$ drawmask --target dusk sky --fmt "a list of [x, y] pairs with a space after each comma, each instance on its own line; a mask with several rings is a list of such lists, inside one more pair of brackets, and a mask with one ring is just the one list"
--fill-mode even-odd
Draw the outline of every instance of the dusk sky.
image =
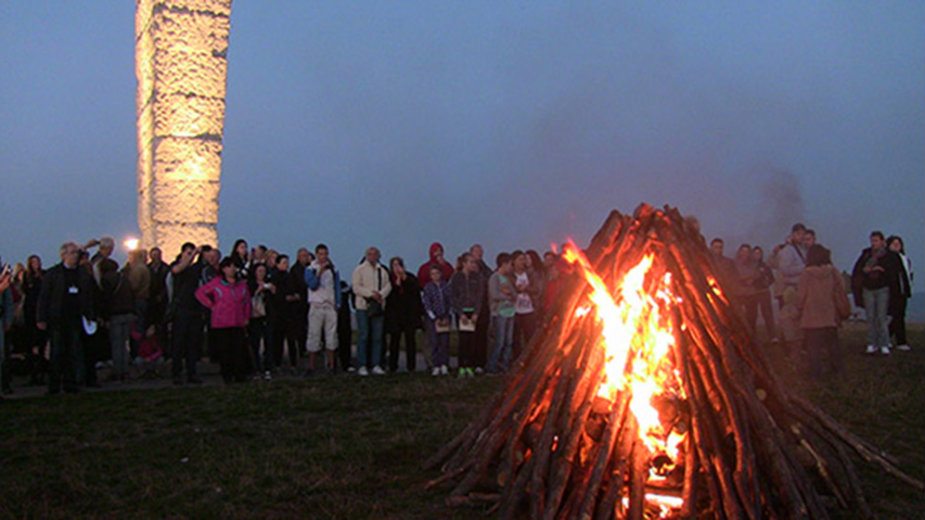
[[[451, 258], [474, 242], [483, 242], [491, 259], [499, 250], [529, 247], [541, 250], [570, 236], [584, 244], [612, 208], [631, 212], [638, 203], [669, 204], [700, 218], [705, 235], [726, 237], [728, 254], [742, 240], [772, 248], [798, 220], [817, 230], [821, 242], [833, 249], [838, 268], [849, 269], [873, 228], [902, 235], [915, 265], [925, 266], [925, 2], [680, 2], [617, 4], [609, 2], [332, 2], [235, 0], [232, 12], [219, 231], [224, 251], [238, 236], [291, 253], [299, 246], [328, 242], [335, 262], [352, 265], [370, 243], [419, 266], [431, 241], [442, 240]], [[36, 1], [14, 0], [0, 3], [0, 231], [0, 256], [14, 262], [35, 251], [51, 266], [62, 240], [137, 234], [134, 44], [134, 1]]]

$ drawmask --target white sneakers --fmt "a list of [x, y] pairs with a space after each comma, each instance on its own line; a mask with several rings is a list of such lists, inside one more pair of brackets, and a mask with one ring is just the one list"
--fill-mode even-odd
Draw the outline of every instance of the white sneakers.
[[357, 371], [358, 375], [360, 376], [364, 376], [364, 377], [369, 375], [369, 372], [365, 366], [361, 366]]
[[378, 365], [374, 367], [373, 368], [371, 372], [374, 375], [384, 375], [387, 373]]
[[865, 352], [867, 354], [873, 354], [877, 353], [878, 350], [876, 346], [872, 345], [867, 345]]
[[890, 348], [885, 346], [881, 347], [880, 348], [880, 353], [883, 355], [890, 355]]
[[905, 352], [911, 351], [911, 347], [907, 344], [897, 345], [896, 349], [900, 351], [907, 351]]
[[445, 376], [449, 374], [449, 370], [447, 365], [443, 365], [439, 366], [435, 366], [432, 370], [431, 375], [434, 376], [444, 375]]
[[436, 366], [432, 369], [431, 374], [433, 376], [438, 376], [441, 374], [440, 367]]

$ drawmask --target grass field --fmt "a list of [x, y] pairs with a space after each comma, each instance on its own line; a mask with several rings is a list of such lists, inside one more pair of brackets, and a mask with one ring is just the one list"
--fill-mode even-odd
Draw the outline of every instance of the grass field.
[[[423, 483], [436, 475], [419, 470], [420, 462], [459, 431], [501, 384], [501, 378], [437, 379], [422, 374], [371, 378], [339, 376], [301, 381], [278, 381], [235, 386], [111, 392], [0, 402], [0, 518], [153, 517], [443, 518], [482, 518], [480, 510], [448, 510], [443, 506], [444, 490], [424, 491]], [[876, 359], [857, 354], [864, 343], [862, 331], [853, 329], [843, 335], [847, 362], [842, 376], [823, 382], [806, 382], [783, 362], [779, 370], [789, 382], [853, 430], [904, 460], [904, 468], [920, 479], [925, 477], [925, 403], [920, 394], [925, 378], [925, 335], [919, 327], [911, 336], [915, 351]], [[872, 468], [862, 465], [864, 484], [873, 507], [884, 518], [925, 518], [925, 497]]]

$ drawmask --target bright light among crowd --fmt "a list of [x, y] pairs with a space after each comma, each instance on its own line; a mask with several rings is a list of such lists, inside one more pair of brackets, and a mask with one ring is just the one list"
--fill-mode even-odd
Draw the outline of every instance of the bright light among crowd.
[[139, 244], [139, 239], [135, 238], [128, 238], [124, 241], [124, 245], [127, 251], [133, 251], [137, 249]]

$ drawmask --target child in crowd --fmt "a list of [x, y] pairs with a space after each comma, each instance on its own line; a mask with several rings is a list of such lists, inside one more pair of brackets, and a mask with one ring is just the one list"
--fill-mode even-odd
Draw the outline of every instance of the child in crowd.
[[429, 269], [430, 281], [424, 287], [422, 298], [427, 319], [426, 320], [429, 343], [432, 347], [432, 354], [433, 366], [432, 375], [449, 375], [449, 328], [450, 296], [449, 285], [443, 278], [443, 274], [439, 265], [434, 265]]

